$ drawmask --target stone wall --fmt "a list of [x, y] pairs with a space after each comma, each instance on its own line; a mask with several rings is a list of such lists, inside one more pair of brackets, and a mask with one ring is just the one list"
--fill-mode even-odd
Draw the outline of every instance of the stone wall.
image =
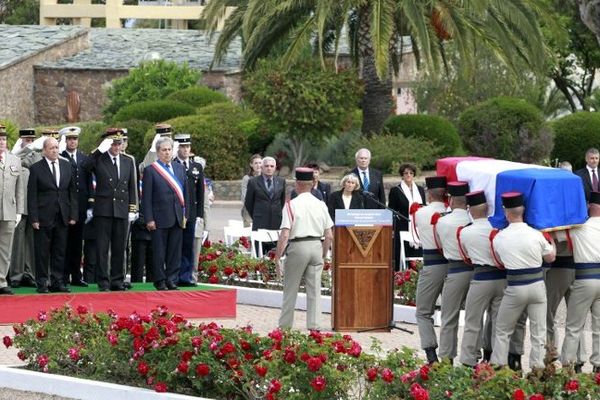
[[128, 75], [128, 70], [89, 70], [61, 69], [41, 67], [37, 66], [35, 70], [35, 89], [34, 96], [36, 107], [36, 113], [35, 117], [38, 124], [57, 124], [67, 122], [67, 95], [71, 89], [78, 93], [80, 101], [79, 121], [102, 120], [102, 110], [107, 101], [106, 89], [112, 80]]
[[33, 126], [35, 122], [35, 115], [36, 105], [34, 99], [34, 92], [35, 88], [34, 77], [34, 65], [57, 60], [66, 57], [72, 56], [89, 47], [88, 31], [83, 31], [74, 37], [50, 47], [46, 48], [30, 57], [22, 59], [0, 70], [0, 82], [2, 82], [2, 90], [0, 93], [0, 118], [7, 118], [12, 120], [20, 126]]
[[204, 71], [200, 83], [214, 90], [220, 91], [233, 101], [236, 102], [241, 102], [241, 84], [242, 76], [241, 72], [206, 71]]

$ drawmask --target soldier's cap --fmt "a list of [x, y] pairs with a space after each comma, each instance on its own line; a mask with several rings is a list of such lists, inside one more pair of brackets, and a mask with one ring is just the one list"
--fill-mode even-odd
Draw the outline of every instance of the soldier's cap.
[[7, 135], [6, 127], [4, 125], [0, 125], [0, 136], [6, 137]]
[[128, 140], [128, 132], [127, 128], [121, 128], [123, 139], [124, 141]]
[[518, 192], [506, 192], [501, 195], [503, 207], [508, 209], [511, 208], [519, 207], [524, 205], [524, 197], [522, 193]]
[[66, 138], [73, 137], [79, 137], [81, 130], [82, 129], [76, 126], [70, 126], [68, 127], [62, 128], [59, 132], [60, 135], [64, 135]]
[[600, 206], [600, 192], [597, 192], [593, 191], [591, 192], [590, 193], [590, 198], [589, 203], [592, 204], [599, 204]]
[[113, 142], [122, 142], [123, 140], [123, 130], [120, 128], [111, 127], [113, 128], [108, 128], [102, 136], [102, 139], [113, 139]]
[[470, 192], [465, 195], [467, 203], [471, 207], [486, 203], [486, 197], [484, 191], [481, 190], [477, 191]]
[[58, 130], [52, 129], [44, 129], [42, 132], [42, 136], [46, 136], [56, 138], [54, 139], [59, 139], [59, 137], [60, 135]]
[[432, 177], [426, 177], [425, 180], [427, 189], [432, 189], [441, 188], [446, 189], [447, 185], [447, 180], [445, 176], [436, 176]]
[[172, 133], [172, 129], [171, 125], [167, 124], [158, 124], [156, 125], [155, 126], [155, 130], [156, 134], [160, 134], [162, 136], [170, 136]]
[[191, 135], [186, 133], [178, 133], [174, 135], [174, 141], [178, 142], [181, 145], [191, 145]]
[[35, 129], [31, 128], [23, 128], [19, 130], [19, 137], [22, 138], [34, 138], [36, 137], [36, 133]]
[[295, 177], [296, 181], [312, 181], [313, 179], [313, 169], [304, 167], [300, 167], [295, 169]]
[[464, 196], [469, 192], [469, 186], [467, 182], [457, 181], [452, 181], [454, 182], [449, 182], [447, 185], [448, 194], [451, 196], [455, 197]]

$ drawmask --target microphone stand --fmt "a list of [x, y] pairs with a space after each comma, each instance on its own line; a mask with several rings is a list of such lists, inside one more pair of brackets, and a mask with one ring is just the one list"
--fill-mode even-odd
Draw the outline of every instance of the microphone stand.
[[[362, 191], [363, 199], [369, 199], [382, 208], [390, 211], [393, 216], [393, 233], [392, 238], [395, 242], [396, 229], [398, 221], [402, 219], [407, 221], [411, 220], [378, 200], [373, 193], [366, 191]], [[399, 330], [411, 334], [415, 333], [412, 331], [398, 326], [397, 327], [392, 315], [392, 319], [387, 326], [377, 327], [359, 330], [358, 333], [373, 331], [384, 329], [392, 330], [393, 329]], [[391, 306], [393, 315], [394, 299], [394, 281], [392, 278], [391, 282], [392, 304]], [[395, 247], [393, 244], [392, 249], [392, 266], [394, 271], [396, 270], [395, 259]], [[400, 243], [401, 247], [404, 243]]]

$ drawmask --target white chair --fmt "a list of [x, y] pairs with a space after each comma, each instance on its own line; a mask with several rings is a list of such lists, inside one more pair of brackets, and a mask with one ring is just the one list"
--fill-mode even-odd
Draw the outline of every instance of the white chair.
[[412, 260], [422, 261], [424, 259], [421, 257], [406, 257], [405, 253], [404, 242], [410, 243], [413, 240], [409, 231], [399, 231], [400, 239], [400, 263], [399, 270], [406, 270], [406, 262]]
[[251, 240], [251, 253], [252, 257], [256, 258], [260, 258], [264, 257], [262, 247], [262, 243], [268, 243], [277, 242], [279, 238], [280, 230], [270, 230], [260, 229], [256, 231], [252, 231], [250, 236]]
[[250, 227], [247, 228], [234, 226], [226, 226], [222, 229], [224, 229], [224, 243], [229, 246], [233, 245], [234, 242], [243, 236], [250, 237], [251, 231]]
[[228, 226], [231, 227], [240, 228], [244, 228], [244, 222], [241, 220], [228, 219]]

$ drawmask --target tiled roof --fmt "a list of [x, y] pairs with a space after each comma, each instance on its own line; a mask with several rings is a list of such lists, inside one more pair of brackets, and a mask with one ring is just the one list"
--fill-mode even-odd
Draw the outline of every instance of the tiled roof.
[[73, 26], [41, 26], [3, 25], [0, 25], [0, 69], [26, 58], [30, 57], [50, 47], [81, 35], [85, 34], [86, 30], [85, 28]]
[[[67, 69], [129, 69], [137, 66], [141, 61], [157, 55], [166, 60], [175, 61], [179, 63], [186, 62], [194, 69], [208, 70], [212, 61], [215, 43], [217, 36], [209, 43], [209, 38], [206, 33], [193, 30], [124, 29], [91, 28], [90, 33], [91, 47], [71, 57], [43, 64], [44, 67]], [[241, 61], [241, 42], [238, 38], [230, 47], [227, 56], [220, 65], [212, 69], [230, 71], [240, 69]]]

